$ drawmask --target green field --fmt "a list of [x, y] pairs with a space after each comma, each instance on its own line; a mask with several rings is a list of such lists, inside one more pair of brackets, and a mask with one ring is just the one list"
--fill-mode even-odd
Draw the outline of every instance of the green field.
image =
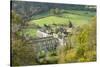
[[36, 35], [36, 29], [26, 29], [25, 32], [25, 34], [32, 36], [30, 37], [35, 37]]
[[59, 24], [63, 24], [67, 22], [67, 19], [61, 17], [53, 16], [48, 16], [50, 17], [43, 18], [36, 20], [32, 20], [31, 23], [34, 23], [40, 26], [43, 26], [43, 24], [54, 24], [52, 23]]
[[[81, 25], [82, 24], [89, 23], [92, 17], [95, 16], [95, 13], [93, 12], [86, 11], [88, 12], [84, 11], [69, 11], [71, 12], [67, 11], [69, 13], [63, 13], [62, 16], [49, 16], [38, 19], [34, 20], [32, 20], [28, 23], [30, 24], [34, 24], [34, 23], [40, 26], [43, 26], [45, 24], [68, 24], [69, 20], [69, 18], [71, 22], [76, 25]], [[76, 12], [76, 13], [75, 14], [75, 12]]]
[[33, 38], [36, 37], [36, 29], [25, 29], [17, 34], [22, 35], [24, 35], [22, 34], [27, 35]]

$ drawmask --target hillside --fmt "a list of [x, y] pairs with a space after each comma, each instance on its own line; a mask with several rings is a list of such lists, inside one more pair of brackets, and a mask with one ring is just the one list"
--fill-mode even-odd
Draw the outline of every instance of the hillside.
[[[45, 24], [68, 24], [70, 19], [71, 22], [72, 20], [72, 23], [76, 25], [80, 25], [89, 23], [89, 22], [94, 15], [95, 17], [95, 13], [91, 12], [90, 11], [87, 15], [86, 12], [86, 11], [74, 11], [73, 12], [67, 13], [62, 13], [62, 16], [56, 16], [52, 15], [54, 16], [49, 16], [41, 18], [34, 20], [35, 19], [31, 20], [30, 20], [29, 24], [35, 24], [41, 26], [43, 26]], [[73, 13], [74, 12], [77, 12], [75, 13], [73, 15]], [[89, 11], [87, 11], [87, 12], [88, 12]]]
[[21, 1], [11, 1], [11, 11], [14, 11], [18, 14], [24, 19], [22, 20], [29, 21], [30, 20], [32, 16], [36, 16], [40, 14], [45, 13], [49, 11], [51, 10], [49, 9], [53, 9], [57, 8], [67, 10], [77, 10], [90, 11], [96, 11], [96, 9], [92, 9], [85, 7], [89, 5], [80, 5], [68, 4], [64, 4], [50, 3], [36, 2], [31, 2], [23, 1], [25, 2]]

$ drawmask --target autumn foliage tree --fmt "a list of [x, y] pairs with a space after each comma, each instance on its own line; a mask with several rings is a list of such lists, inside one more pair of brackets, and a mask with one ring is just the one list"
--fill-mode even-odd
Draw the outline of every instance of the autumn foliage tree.
[[72, 38], [74, 43], [75, 41], [74, 46], [74, 47], [70, 49], [67, 49], [65, 46], [64, 48], [65, 50], [60, 53], [63, 53], [65, 55], [59, 57], [64, 59], [60, 60], [59, 61], [59, 62], [63, 61], [64, 63], [68, 62], [66, 63], [79, 62], [83, 62], [96, 61], [96, 17], [93, 17], [91, 21], [90, 20], [91, 23], [90, 24], [86, 24], [80, 27], [78, 28], [80, 28], [78, 32], [76, 32], [77, 34], [72, 35], [71, 40]]

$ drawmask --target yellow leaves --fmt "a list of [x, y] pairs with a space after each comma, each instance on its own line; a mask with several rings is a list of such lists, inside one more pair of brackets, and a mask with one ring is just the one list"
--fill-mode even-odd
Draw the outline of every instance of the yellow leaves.
[[73, 49], [69, 50], [68, 49], [67, 55], [66, 53], [65, 58], [66, 62], [74, 62], [76, 58], [76, 51]]
[[86, 59], [82, 57], [82, 58], [79, 59], [79, 62], [86, 62]]
[[77, 61], [81, 62], [85, 62], [96, 61], [96, 51], [89, 51], [85, 52], [83, 57], [79, 58], [79, 60]]
[[58, 58], [58, 63], [65, 63], [65, 51], [63, 50], [64, 48], [63, 46], [62, 49], [59, 49], [58, 56], [59, 60]]
[[[68, 63], [73, 62], [83, 62], [96, 61], [96, 49], [95, 51], [96, 47], [96, 37], [95, 39], [96, 33], [95, 35], [96, 31], [95, 32], [96, 28], [95, 29], [96, 25], [95, 21], [96, 22], [95, 20], [97, 19], [95, 17], [93, 22], [92, 20], [93, 23], [87, 25], [83, 25], [80, 29], [80, 31], [79, 31], [77, 36], [73, 37], [74, 38], [73, 41], [74, 39], [73, 43], [75, 40], [76, 44], [76, 46], [74, 42], [74, 46], [75, 45], [74, 49], [70, 49], [69, 51], [69, 49], [61, 51], [59, 55], [60, 55], [60, 58], [59, 63], [63, 63], [68, 62]], [[64, 48], [66, 48], [65, 46]]]
[[93, 51], [88, 51], [84, 53], [84, 57], [87, 59], [89, 60], [87, 61], [95, 61], [96, 59], [96, 51], [91, 50]]
[[59, 59], [58, 63], [65, 63], [65, 57], [64, 53], [61, 53], [59, 57]]
[[88, 42], [89, 38], [89, 35], [90, 29], [88, 25], [84, 25], [86, 26], [83, 26], [81, 31], [80, 32], [78, 36], [76, 36], [78, 40], [79, 43], [82, 44]]

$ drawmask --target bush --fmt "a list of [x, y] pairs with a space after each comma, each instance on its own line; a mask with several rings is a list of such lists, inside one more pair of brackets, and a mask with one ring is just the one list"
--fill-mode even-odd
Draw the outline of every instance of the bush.
[[80, 57], [78, 61], [81, 62], [86, 62], [87, 61], [83, 56], [81, 59]]
[[65, 58], [66, 62], [76, 62], [77, 56], [76, 55], [76, 51], [73, 49], [69, 50], [68, 49], [66, 56], [65, 54]]
[[45, 56], [45, 52], [43, 50], [38, 53], [39, 58], [44, 58]]
[[91, 50], [93, 51], [88, 51], [84, 53], [84, 57], [88, 60], [86, 61], [96, 61], [96, 51]]

